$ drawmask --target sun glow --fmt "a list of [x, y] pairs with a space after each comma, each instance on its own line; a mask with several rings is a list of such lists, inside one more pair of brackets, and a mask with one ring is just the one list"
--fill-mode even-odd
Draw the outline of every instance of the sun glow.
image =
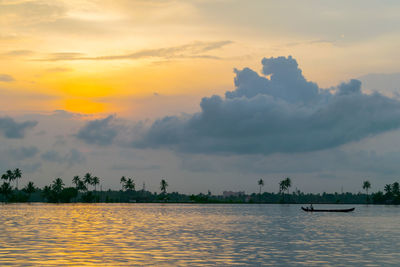
[[109, 111], [109, 110], [108, 106], [104, 103], [95, 102], [89, 99], [77, 98], [75, 99], [67, 99], [63, 101], [64, 103], [64, 109], [67, 111], [72, 112], [89, 114], [96, 113], [100, 113], [104, 112]]

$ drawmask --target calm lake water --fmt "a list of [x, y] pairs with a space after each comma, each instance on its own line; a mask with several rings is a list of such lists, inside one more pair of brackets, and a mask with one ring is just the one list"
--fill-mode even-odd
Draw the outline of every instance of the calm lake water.
[[[69, 265], [93, 265], [116, 266], [147, 265], [242, 265], [302, 265], [306, 266], [319, 265], [359, 265], [367, 266], [398, 265], [400, 261], [400, 207], [386, 206], [341, 205], [340, 208], [357, 207], [354, 213], [307, 213], [300, 210], [300, 205], [207, 205], [173, 204], [10, 204], [0, 206], [0, 265], [52, 265], [56, 266]], [[334, 207], [329, 205], [316, 205], [315, 207]]]

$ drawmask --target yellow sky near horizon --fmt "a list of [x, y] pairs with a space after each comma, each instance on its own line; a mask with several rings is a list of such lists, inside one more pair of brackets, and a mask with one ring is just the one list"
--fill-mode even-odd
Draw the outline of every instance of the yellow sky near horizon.
[[[321, 11], [313, 17], [308, 17], [308, 10], [300, 7], [296, 11], [286, 9], [276, 2], [255, 1], [254, 5], [245, 5], [239, 1], [122, 1], [92, 0], [56, 1], [0, 0], [0, 74], [12, 77], [11, 81], [0, 81], [1, 106], [4, 110], [33, 112], [48, 111], [59, 109], [82, 113], [114, 113], [129, 114], [134, 111], [136, 116], [152, 114], [145, 108], [131, 107], [141, 99], [148, 99], [156, 95], [176, 97], [176, 103], [172, 105], [185, 107], [182, 112], [188, 111], [183, 95], [192, 100], [213, 94], [220, 94], [233, 89], [233, 68], [250, 67], [260, 72], [262, 57], [291, 55], [296, 58], [307, 79], [316, 82], [322, 87], [332, 86], [341, 81], [372, 72], [393, 72], [399, 67], [397, 57], [389, 54], [396, 51], [399, 38], [395, 32], [370, 29], [370, 33], [348, 38], [345, 26], [324, 30], [323, 24], [338, 22], [350, 15], [334, 7], [326, 7], [314, 2], [316, 11]], [[154, 97], [152, 107], [163, 108], [162, 98]], [[356, 18], [354, 22], [359, 23], [367, 18]], [[321, 26], [315, 24], [318, 20], [322, 20]], [[298, 30], [294, 24], [303, 25]], [[126, 99], [137, 99], [130, 103]], [[300, 5], [292, 1], [293, 6]]]

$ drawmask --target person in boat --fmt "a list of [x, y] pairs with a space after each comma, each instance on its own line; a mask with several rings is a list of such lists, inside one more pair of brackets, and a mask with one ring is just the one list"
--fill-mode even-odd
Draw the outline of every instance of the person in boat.
[[311, 202], [309, 209], [312, 210], [314, 210], [313, 205]]

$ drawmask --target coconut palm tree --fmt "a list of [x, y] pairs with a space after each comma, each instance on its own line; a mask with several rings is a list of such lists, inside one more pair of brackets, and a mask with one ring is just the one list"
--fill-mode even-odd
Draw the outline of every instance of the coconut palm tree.
[[91, 183], [94, 187], [94, 191], [96, 191], [96, 187], [100, 182], [98, 177], [96, 176], [95, 175], [92, 179], [92, 183]]
[[396, 196], [398, 196], [400, 193], [400, 186], [398, 182], [394, 182], [392, 185], [392, 193]]
[[129, 178], [128, 178], [125, 183], [124, 186], [124, 188], [128, 191], [134, 191], [135, 189], [135, 184], [133, 179]]
[[18, 168], [16, 168], [13, 172], [13, 176], [16, 178], [14, 178], [16, 181], [16, 188], [18, 191], [18, 178], [19, 180], [22, 176], [22, 171]]
[[125, 177], [126, 176], [122, 176], [120, 180], [121, 185], [122, 189], [123, 190], [125, 186], [126, 181], [127, 181]]
[[33, 182], [30, 181], [23, 189], [24, 192], [28, 194], [28, 201], [30, 198], [31, 194], [35, 192], [36, 191], [36, 187], [35, 187]]
[[286, 180], [282, 180], [281, 182], [280, 180], [279, 187], [279, 192], [283, 194], [284, 190], [285, 192], [287, 188], [286, 187]]
[[61, 178], [56, 178], [53, 182], [51, 188], [56, 194], [62, 193], [61, 192], [63, 189], [65, 184], [63, 182]]
[[369, 200], [368, 190], [371, 188], [371, 183], [367, 180], [363, 182], [363, 184], [362, 188], [366, 191], [367, 197], [367, 203]]
[[72, 180], [72, 183], [75, 184], [75, 188], [78, 189], [79, 182], [81, 181], [79, 176], [74, 176]]
[[261, 180], [258, 180], [258, 184], [260, 188], [259, 189], [259, 193], [261, 196], [261, 189], [264, 185], [264, 183], [263, 179], [259, 179]]
[[288, 188], [288, 184], [287, 179], [283, 179], [285, 180], [280, 181], [279, 186], [279, 191], [282, 195], [282, 200], [284, 203], [285, 193], [284, 193]]
[[44, 187], [42, 191], [42, 196], [46, 198], [49, 202], [50, 198], [50, 196], [52, 191], [51, 186], [48, 185], [44, 186]]
[[385, 191], [387, 195], [391, 195], [392, 191], [392, 188], [391, 184], [386, 184], [384, 188], [384, 192]]
[[79, 191], [87, 191], [87, 187], [85, 183], [81, 180], [79, 180], [78, 184], [76, 189]]
[[9, 180], [8, 177], [7, 173], [3, 174], [2, 173], [1, 179], [6, 181]]
[[83, 181], [85, 184], [86, 185], [91, 185], [92, 183], [92, 175], [90, 173], [86, 173], [84, 176]]
[[160, 188], [164, 195], [165, 193], [166, 195], [166, 190], [168, 186], [168, 184], [165, 179], [162, 179], [160, 183]]
[[10, 170], [8, 170], [7, 169], [6, 174], [10, 183], [10, 185], [12, 181], [16, 179], [14, 175], [14, 172]]
[[288, 196], [289, 194], [289, 188], [290, 188], [292, 184], [291, 183], [291, 179], [288, 177], [284, 180], [285, 186], [287, 190]]
[[8, 200], [8, 196], [12, 193], [12, 188], [8, 182], [3, 182], [3, 183], [0, 188], [0, 193], [5, 197], [6, 201]]

